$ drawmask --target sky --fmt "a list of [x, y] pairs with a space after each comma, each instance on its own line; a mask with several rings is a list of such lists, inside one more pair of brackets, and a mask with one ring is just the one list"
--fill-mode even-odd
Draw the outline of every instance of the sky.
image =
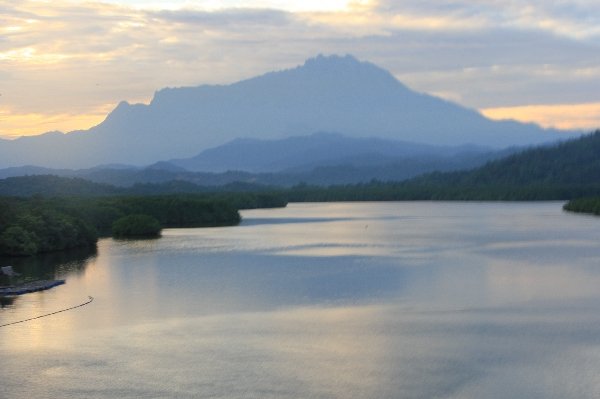
[[289, 1], [277, 0], [0, 0], [0, 138], [11, 138], [57, 130], [66, 132], [96, 126], [121, 101], [148, 103], [160, 88], [230, 83], [271, 71], [294, 67], [319, 54], [350, 54], [388, 70], [399, 80], [414, 90], [442, 97], [479, 111], [492, 118], [511, 118], [551, 127], [591, 130], [600, 127], [600, 2], [596, 0], [318, 0]]

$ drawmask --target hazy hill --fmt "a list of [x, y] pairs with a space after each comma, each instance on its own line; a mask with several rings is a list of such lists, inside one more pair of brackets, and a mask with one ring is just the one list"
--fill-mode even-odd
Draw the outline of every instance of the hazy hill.
[[[391, 182], [373, 181], [356, 185], [339, 184], [328, 189], [307, 185], [300, 185], [286, 192], [290, 201], [385, 200], [548, 200], [567, 199], [600, 194], [600, 130], [583, 137], [548, 146], [532, 148], [489, 162], [483, 166], [465, 171], [428, 174], [402, 182]], [[112, 170], [116, 173], [154, 173], [153, 184], [135, 185], [128, 189], [91, 183], [81, 179], [67, 179], [50, 176], [30, 176], [0, 180], [0, 195], [31, 195], [36, 194], [53, 195], [68, 193], [79, 195], [102, 195], [118, 193], [154, 194], [172, 192], [241, 191], [254, 191], [266, 188], [266, 184], [289, 185], [292, 174], [251, 174], [247, 172], [229, 172], [217, 174], [190, 172], [180, 172], [150, 168], [141, 170], [129, 169]], [[343, 179], [362, 173], [358, 168], [339, 166], [325, 172], [319, 168], [295, 177], [302, 176], [307, 183], [320, 184], [323, 176], [334, 176], [335, 182], [348, 183]], [[101, 168], [95, 173], [103, 173]], [[174, 173], [183, 173], [175, 177]]]
[[0, 178], [29, 175], [53, 175], [82, 178], [95, 182], [127, 187], [139, 183], [164, 183], [170, 181], [189, 182], [204, 186], [221, 186], [232, 183], [245, 183], [282, 186], [291, 186], [301, 182], [320, 185], [360, 183], [376, 179], [384, 181], [400, 181], [426, 172], [454, 170], [472, 168], [516, 150], [493, 151], [484, 148], [469, 146], [453, 147], [433, 146], [373, 138], [353, 138], [336, 134], [321, 133], [308, 136], [299, 136], [277, 140], [237, 139], [226, 144], [205, 151], [193, 158], [158, 162], [146, 167], [134, 167], [123, 165], [107, 165], [86, 169], [56, 169], [28, 166], [0, 169]]
[[[450, 161], [470, 158], [492, 152], [489, 148], [466, 146], [457, 147], [425, 145], [390, 139], [348, 137], [344, 135], [331, 133], [317, 133], [307, 136], [297, 136], [281, 139], [264, 140], [252, 138], [239, 138], [217, 147], [206, 150], [191, 158], [170, 160], [168, 163], [191, 171], [220, 172], [231, 170], [238, 170], [250, 172], [307, 171], [320, 167], [345, 165], [358, 166], [382, 166], [409, 159], [419, 159], [421, 164], [433, 163], [440, 165], [445, 160]], [[443, 167], [439, 170], [447, 170], [450, 168]]]
[[77, 196], [97, 196], [122, 194], [121, 190], [111, 185], [96, 183], [79, 178], [70, 178], [51, 175], [37, 175], [33, 176], [10, 177], [5, 179], [0, 179], [0, 196], [19, 197], [27, 197], [35, 195], [41, 195], [49, 197], [54, 196], [68, 195]]
[[158, 91], [149, 105], [120, 103], [101, 124], [86, 131], [77, 131], [66, 135], [55, 132], [13, 140], [0, 140], [0, 167], [34, 165], [58, 168], [79, 168], [108, 163], [143, 165], [166, 159], [191, 157], [208, 148], [220, 145], [238, 137], [277, 138], [310, 134], [317, 131], [334, 131], [357, 137], [379, 137], [427, 144], [456, 146], [470, 144], [499, 148], [514, 145], [527, 145], [555, 140], [557, 135], [533, 125], [507, 121], [499, 122], [488, 120], [477, 112], [435, 97], [414, 92], [395, 79], [390, 73], [370, 63], [360, 62], [352, 57], [318, 56], [293, 69], [270, 73], [229, 85], [207, 85], [183, 88], [169, 88]]

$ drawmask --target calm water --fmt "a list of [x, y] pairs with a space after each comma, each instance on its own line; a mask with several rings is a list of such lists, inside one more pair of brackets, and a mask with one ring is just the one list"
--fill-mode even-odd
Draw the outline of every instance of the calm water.
[[0, 325], [81, 304], [90, 294], [95, 300], [85, 307], [25, 323], [0, 328], [0, 398], [552, 398], [599, 398], [600, 390], [600, 218], [562, 213], [561, 203], [416, 203], [293, 204], [284, 209], [246, 211], [241, 227], [165, 230], [162, 239], [147, 241], [100, 240], [96, 254], [73, 254], [14, 265], [27, 273], [65, 278], [67, 283], [50, 291], [22, 296], [0, 309]]

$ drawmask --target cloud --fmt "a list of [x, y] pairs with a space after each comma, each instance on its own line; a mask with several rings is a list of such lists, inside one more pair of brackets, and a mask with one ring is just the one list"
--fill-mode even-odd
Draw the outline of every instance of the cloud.
[[484, 109], [511, 108], [529, 105], [600, 103], [600, 32], [600, 5], [593, 1], [491, 1], [455, 0], [442, 2], [431, 0], [389, 0], [323, 3], [322, 7], [285, 7], [282, 2], [234, 1], [222, 3], [237, 6], [233, 8], [192, 6], [208, 2], [171, 2], [167, 10], [156, 2], [147, 7], [137, 1], [93, 2], [58, 0], [50, 2], [36, 0], [0, 1], [0, 106], [19, 114], [93, 115], [98, 107], [121, 101], [149, 101], [154, 91], [167, 86], [185, 86], [209, 83], [229, 83], [269, 71], [292, 67], [319, 53], [350, 53], [388, 69], [398, 78], [416, 90], [440, 94], [470, 107]]
[[53, 113], [49, 114], [37, 113], [17, 113], [9, 109], [0, 107], [0, 135], [4, 138], [17, 138], [21, 136], [33, 135], [48, 131], [61, 131], [65, 132], [93, 127], [103, 121], [108, 113], [112, 108], [113, 104], [106, 105], [97, 107], [93, 112], [88, 114], [80, 113]]
[[569, 2], [557, 0], [489, 0], [484, 2], [476, 0], [453, 0], [441, 2], [433, 0], [379, 0], [373, 7], [379, 13], [416, 17], [443, 18], [450, 20], [464, 22], [462, 26], [481, 28], [490, 27], [532, 31], [544, 31], [560, 36], [582, 39], [594, 39], [600, 35], [600, 3], [594, 0], [578, 0]]
[[534, 122], [544, 127], [557, 127], [563, 129], [573, 129], [590, 130], [600, 129], [600, 103], [590, 103], [586, 104], [568, 104], [546, 105], [528, 105], [524, 106], [492, 108], [482, 109], [481, 112], [486, 116], [493, 119], [512, 119], [524, 122]]
[[279, 27], [289, 24], [292, 14], [283, 11], [259, 9], [227, 9], [219, 12], [215, 12], [190, 10], [163, 10], [149, 13], [150, 16], [163, 22], [169, 23], [169, 22], [186, 25], [217, 28], [222, 29], [235, 24], [235, 28], [246, 27], [254, 28], [258, 26]]

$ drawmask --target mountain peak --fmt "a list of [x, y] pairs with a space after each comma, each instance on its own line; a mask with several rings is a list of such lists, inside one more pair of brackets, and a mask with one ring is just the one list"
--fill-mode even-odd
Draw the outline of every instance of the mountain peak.
[[[272, 139], [306, 135], [319, 131], [339, 132], [352, 137], [372, 136], [427, 144], [448, 145], [476, 144], [491, 147], [534, 144], [559, 138], [533, 125], [525, 125], [514, 122], [494, 122], [473, 111], [441, 99], [412, 91], [401, 83], [389, 72], [369, 62], [361, 61], [350, 55], [324, 55], [320, 54], [295, 68], [269, 73], [228, 85], [209, 85], [158, 90], [150, 105], [121, 102], [102, 123], [83, 134], [40, 137], [28, 140], [0, 141], [0, 166], [11, 166], [29, 163], [59, 167], [84, 167], [102, 163], [128, 163], [138, 165], [150, 164], [159, 159], [189, 157], [205, 149], [221, 145], [237, 137]], [[53, 139], [59, 152], [46, 151]]]
[[356, 65], [367, 64], [360, 61], [352, 55], [348, 54], [343, 56], [334, 54], [330, 55], [319, 54], [315, 57], [305, 60], [304, 67], [313, 68], [330, 67], [351, 66]]
[[369, 62], [361, 61], [349, 54], [343, 55], [326, 55], [320, 54], [315, 57], [307, 59], [298, 69], [319, 73], [327, 73], [338, 74], [349, 73], [365, 75], [366, 74], [383, 76], [387, 79], [392, 79], [398, 83], [394, 77], [388, 71]]

